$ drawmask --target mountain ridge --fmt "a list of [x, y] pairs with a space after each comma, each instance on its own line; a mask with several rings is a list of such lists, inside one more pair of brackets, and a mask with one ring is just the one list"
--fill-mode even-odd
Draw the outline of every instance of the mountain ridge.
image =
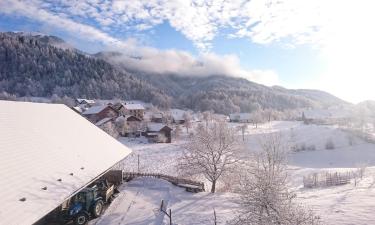
[[284, 110], [311, 107], [324, 107], [334, 104], [349, 104], [344, 101], [326, 92], [315, 90], [296, 90], [279, 87], [270, 87], [255, 83], [242, 78], [208, 74], [204, 76], [185, 76], [178, 74], [158, 74], [132, 70], [126, 65], [119, 63], [114, 63], [111, 57], [121, 57], [122, 53], [116, 52], [109, 54], [105, 52], [89, 55], [73, 48], [60, 48], [52, 42], [65, 42], [61, 39], [53, 36], [33, 35], [8, 32], [0, 34], [0, 73], [0, 90], [20, 96], [48, 96], [55, 94], [61, 96], [97, 98], [137, 98], [141, 100], [149, 101], [161, 107], [175, 107], [188, 108], [199, 111], [212, 110], [218, 113], [248, 112], [260, 109], [267, 109]]

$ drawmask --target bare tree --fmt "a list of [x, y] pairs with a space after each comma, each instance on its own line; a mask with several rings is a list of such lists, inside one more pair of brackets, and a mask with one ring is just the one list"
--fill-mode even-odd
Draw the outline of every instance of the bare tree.
[[244, 123], [246, 124], [242, 124], [240, 127], [241, 132], [242, 134], [242, 138], [244, 142], [245, 140], [245, 133], [248, 127], [248, 124]]
[[264, 121], [264, 116], [262, 112], [263, 111], [258, 110], [252, 113], [251, 114], [251, 119], [256, 129], [258, 127], [258, 123], [260, 123]]
[[110, 135], [115, 138], [118, 138], [119, 134], [114, 124], [115, 123], [109, 122], [106, 123], [101, 126], [101, 129]]
[[191, 119], [192, 121], [191, 114], [188, 112], [186, 112], [183, 114], [184, 124], [186, 128], [186, 132], [189, 133], [189, 128], [191, 128], [192, 124]]
[[216, 189], [216, 184], [218, 180], [224, 173], [229, 171], [234, 167], [238, 160], [237, 158], [237, 154], [240, 149], [239, 143], [235, 135], [235, 129], [231, 128], [225, 123], [211, 123], [206, 129], [203, 125], [194, 135], [190, 137], [188, 142], [185, 146], [185, 150], [182, 157], [180, 159], [179, 167], [181, 172], [191, 175], [199, 175], [203, 174], [207, 180], [208, 180], [212, 183], [211, 188], [211, 192], [214, 193]]
[[176, 125], [176, 126], [173, 132], [174, 136], [175, 139], [179, 139], [181, 137], [182, 129], [181, 131], [181, 126], [180, 125]]
[[206, 129], [208, 126], [208, 124], [210, 120], [212, 120], [213, 113], [210, 111], [205, 111], [202, 113], [203, 119], [205, 121]]
[[255, 154], [248, 166], [245, 174], [241, 182], [240, 191], [242, 195], [240, 216], [233, 222], [236, 224], [246, 224], [269, 225], [275, 224], [282, 225], [292, 225], [319, 224], [319, 218], [314, 215], [312, 211], [306, 210], [301, 206], [294, 203], [295, 194], [289, 191], [287, 185], [286, 160], [286, 156], [287, 146], [283, 143], [279, 134], [270, 134], [261, 141], [261, 145], [262, 151]]

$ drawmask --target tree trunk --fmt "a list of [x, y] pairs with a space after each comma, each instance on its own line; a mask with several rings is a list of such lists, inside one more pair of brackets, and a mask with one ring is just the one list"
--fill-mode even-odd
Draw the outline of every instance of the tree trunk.
[[216, 187], [216, 180], [214, 180], [213, 182], [212, 180], [211, 193], [215, 193]]

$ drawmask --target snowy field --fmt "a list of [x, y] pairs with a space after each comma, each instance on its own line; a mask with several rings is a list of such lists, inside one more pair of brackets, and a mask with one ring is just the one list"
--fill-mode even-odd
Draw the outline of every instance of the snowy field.
[[[290, 146], [303, 146], [310, 147], [310, 150], [289, 153], [289, 170], [291, 187], [296, 193], [299, 200], [319, 214], [325, 224], [374, 224], [375, 218], [373, 211], [375, 204], [375, 145], [367, 143], [340, 130], [336, 127], [330, 126], [305, 125], [300, 122], [276, 121], [260, 125], [256, 128], [249, 126], [245, 133], [245, 139], [246, 151], [259, 151], [259, 139], [266, 133], [279, 132]], [[214, 208], [222, 214], [222, 224], [234, 215], [230, 212], [237, 207], [234, 200], [236, 195], [231, 193], [221, 193], [211, 194], [207, 193], [191, 194], [166, 182], [147, 179], [142, 179], [131, 182], [125, 186], [121, 195], [126, 195], [125, 200], [120, 196], [109, 209], [104, 218], [95, 224], [111, 224], [107, 221], [116, 221], [112, 224], [168, 224], [165, 218], [161, 219], [153, 214], [152, 209], [156, 208], [162, 199], [168, 200], [168, 207], [176, 212], [176, 224], [207, 224]], [[129, 171], [138, 171], [138, 157], [140, 172], [158, 172], [177, 176], [177, 158], [181, 155], [182, 147], [184, 140], [174, 140], [172, 144], [152, 144], [141, 138], [130, 139], [121, 137], [121, 142], [133, 150], [132, 155], [125, 160], [123, 167]], [[303, 187], [303, 176], [308, 174], [326, 172], [344, 172], [353, 171], [366, 164], [365, 177], [354, 185], [354, 181], [346, 185], [332, 187], [308, 189]], [[334, 143], [334, 149], [326, 149], [326, 144], [329, 139]], [[126, 222], [121, 222], [121, 218], [126, 218]], [[240, 124], [231, 124], [231, 126], [240, 126]], [[191, 217], [198, 221], [190, 221]], [[122, 207], [115, 207], [119, 203]]]

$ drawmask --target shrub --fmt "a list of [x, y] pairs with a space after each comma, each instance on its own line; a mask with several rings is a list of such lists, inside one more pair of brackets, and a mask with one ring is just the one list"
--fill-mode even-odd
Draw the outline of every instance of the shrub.
[[311, 146], [310, 144], [307, 148], [307, 150], [311, 151], [315, 151], [316, 149], [316, 147], [313, 143]]
[[325, 147], [328, 151], [329, 150], [335, 149], [335, 146], [333, 141], [331, 140], [333, 139], [328, 139], [325, 145]]

